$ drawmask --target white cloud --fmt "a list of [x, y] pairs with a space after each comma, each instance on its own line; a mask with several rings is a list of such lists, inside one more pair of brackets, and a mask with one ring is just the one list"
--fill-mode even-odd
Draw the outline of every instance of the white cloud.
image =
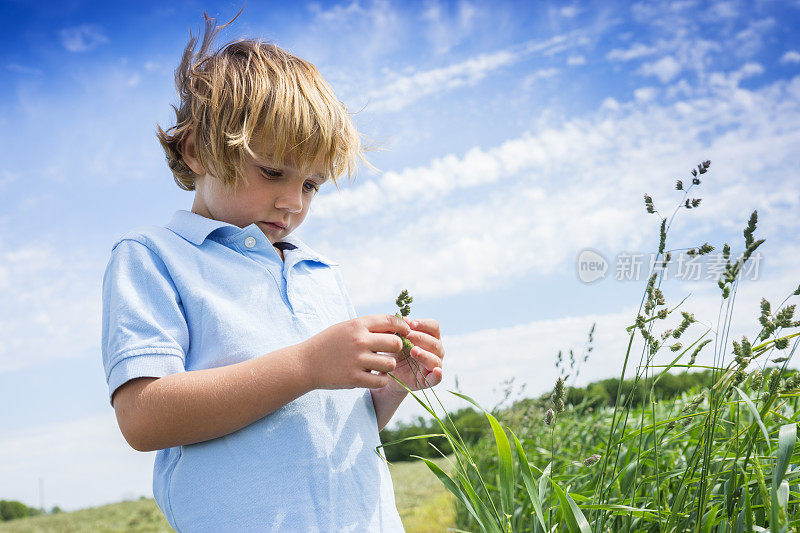
[[[735, 89], [743, 79], [753, 76], [759, 75], [764, 72], [764, 68], [761, 64], [754, 62], [747, 62], [739, 68], [733, 71], [727, 73], [717, 72], [711, 73], [709, 77], [709, 84], [713, 86], [723, 86]], [[738, 93], [743, 97], [748, 93]]]
[[739, 6], [738, 2], [725, 0], [726, 1], [718, 1], [713, 3], [708, 10], [708, 16], [710, 20], [717, 19], [733, 19], [739, 16]]
[[615, 98], [611, 97], [606, 97], [603, 101], [601, 105], [601, 109], [608, 109], [614, 111], [618, 110], [620, 108], [620, 104]]
[[665, 56], [657, 61], [643, 64], [639, 70], [640, 73], [644, 75], [652, 75], [658, 77], [662, 83], [667, 83], [676, 77], [681, 72], [681, 66], [675, 58], [671, 56]]
[[369, 97], [374, 100], [367, 106], [372, 112], [389, 111], [397, 111], [414, 101], [424, 96], [462, 86], [475, 84], [491, 72], [505, 66], [513, 64], [518, 58], [508, 51], [501, 51], [491, 54], [482, 54], [460, 63], [441, 68], [420, 72], [407, 76], [401, 76], [395, 75], [393, 80], [380, 89], [373, 92]]
[[9, 248], [0, 241], [0, 292], [5, 296], [0, 301], [0, 338], [6, 339], [0, 345], [0, 373], [61, 358], [80, 357], [99, 350], [100, 318], [98, 304], [100, 296], [98, 279], [102, 278], [102, 272], [97, 272], [98, 263], [89, 260], [82, 255], [86, 252], [59, 252], [45, 240], [28, 243], [25, 247]]
[[432, 0], [426, 6], [419, 17], [427, 23], [425, 34], [437, 54], [445, 54], [473, 33], [476, 21], [487, 17], [488, 13], [482, 12], [476, 4], [462, 0], [457, 4], [456, 13], [450, 17], [447, 12], [447, 6], [442, 6], [438, 0]]
[[636, 43], [626, 49], [613, 49], [606, 54], [606, 58], [610, 61], [627, 61], [654, 54], [659, 50], [655, 47], [646, 45], [642, 43]]
[[[341, 220], [349, 227], [370, 228], [339, 240], [335, 256], [358, 267], [359, 276], [346, 280], [357, 306], [393, 299], [394, 286], [415, 280], [408, 290], [428, 299], [502, 286], [530, 273], [549, 275], [572, 256], [575, 249], [586, 245], [617, 250], [624, 246], [638, 246], [652, 229], [642, 225], [638, 206], [643, 191], [660, 189], [670, 194], [672, 177], [686, 174], [686, 167], [707, 158], [714, 162], [714, 174], [727, 185], [714, 189], [714, 200], [705, 202], [695, 216], [718, 228], [731, 212], [745, 212], [756, 206], [770, 213], [769, 223], [791, 235], [798, 229], [800, 219], [786, 199], [800, 198], [796, 149], [800, 139], [800, 77], [750, 91], [730, 84], [745, 73], [754, 73], [758, 67], [744, 67], [726, 84], [712, 86], [710, 91], [670, 105], [657, 103], [655, 88], [639, 88], [633, 102], [606, 101], [597, 113], [555, 126], [543, 122], [533, 132], [486, 149], [475, 147], [462, 156], [450, 155], [435, 159], [428, 165], [387, 173], [360, 186], [320, 196], [313, 207], [313, 218]], [[769, 191], [752, 176], [771, 182]]]
[[745, 29], [735, 34], [736, 44], [732, 49], [737, 57], [747, 58], [752, 56], [762, 48], [764, 38], [770, 30], [774, 28], [777, 23], [774, 18], [769, 17], [763, 19], [750, 21]]
[[666, 98], [671, 99], [675, 98], [678, 96], [691, 96], [693, 92], [692, 86], [684, 79], [680, 79], [680, 80], [666, 89]]
[[559, 74], [560, 70], [553, 67], [539, 69], [525, 76], [525, 77], [522, 81], [522, 87], [527, 90], [531, 89], [538, 80], [553, 78]]
[[363, 75], [364, 70], [370, 70], [387, 55], [404, 46], [409, 21], [403, 18], [397, 7], [387, 0], [369, 0], [365, 2], [354, 0], [348, 4], [334, 5], [327, 9], [319, 3], [313, 2], [307, 6], [311, 17], [310, 22], [305, 22], [293, 32], [296, 43], [293, 47], [301, 57], [312, 58], [318, 68], [327, 62], [340, 63], [340, 58], [337, 54], [347, 53], [349, 64], [359, 65], [359, 75]]
[[387, 72], [386, 75], [390, 81], [380, 88], [370, 93], [367, 108], [374, 112], [397, 111], [422, 97], [459, 87], [473, 85], [491, 73], [499, 69], [513, 65], [528, 55], [535, 52], [545, 53], [562, 48], [567, 40], [566, 35], [560, 35], [544, 41], [528, 41], [496, 52], [481, 54], [461, 62], [438, 68], [401, 74]]
[[779, 62], [785, 64], [794, 63], [800, 63], [800, 52], [793, 50], [789, 50], [783, 54]]
[[3, 170], [0, 176], [0, 191], [5, 187], [13, 182], [18, 180], [19, 176], [7, 170]]
[[633, 94], [635, 99], [640, 102], [648, 102], [654, 99], [657, 94], [658, 90], [653, 87], [642, 87], [635, 90]]
[[570, 66], [582, 65], [586, 64], [586, 60], [585, 56], [581, 55], [572, 55], [574, 56], [569, 56], [567, 59], [567, 64]]
[[23, 65], [16, 63], [7, 63], [6, 67], [8, 71], [15, 72], [22, 74], [39, 76], [43, 74], [43, 70], [29, 66]]
[[737, 82], [744, 78], [762, 74], [765, 70], [761, 64], [754, 62], [748, 62], [738, 69], [735, 74], [738, 77]]
[[582, 10], [576, 5], [566, 6], [562, 7], [559, 11], [560, 15], [566, 18], [573, 18], [579, 14]]
[[83, 25], [61, 29], [59, 34], [63, 47], [71, 52], [82, 52], [91, 50], [100, 45], [109, 42], [108, 38], [105, 34], [103, 28], [97, 25], [89, 24], [83, 24]]

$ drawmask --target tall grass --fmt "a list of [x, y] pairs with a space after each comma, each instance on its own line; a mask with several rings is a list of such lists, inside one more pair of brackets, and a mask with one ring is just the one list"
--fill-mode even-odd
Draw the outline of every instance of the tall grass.
[[[729, 338], [734, 306], [743, 270], [765, 239], [756, 239], [757, 211], [752, 212], [744, 230], [742, 252], [734, 258], [729, 243], [722, 246], [719, 310], [716, 325], [704, 325], [682, 308], [686, 298], [670, 308], [660, 288], [673, 252], [698, 257], [715, 250], [708, 242], [692, 249], [667, 247], [673, 222], [678, 212], [698, 209], [702, 201], [695, 194], [711, 164], [706, 160], [693, 169], [686, 187], [681, 179], [674, 186], [683, 196], [667, 218], [660, 213], [649, 195], [644, 195], [646, 211], [660, 218], [656, 264], [661, 266], [647, 280], [637, 314], [626, 331], [628, 339], [615, 407], [594, 409], [584, 403], [572, 406], [565, 396], [563, 376], [556, 383], [550, 408], [540, 413], [520, 412], [513, 407], [505, 412], [506, 429], [498, 422], [499, 413], [489, 413], [467, 395], [449, 390], [485, 413], [494, 437], [467, 447], [434, 390], [421, 388], [422, 398], [409, 389], [410, 394], [435, 418], [455, 453], [452, 475], [445, 474], [436, 464], [417, 455], [456, 497], [459, 529], [490, 532], [543, 531], [763, 531], [782, 532], [800, 528], [800, 448], [796, 446], [800, 373], [790, 374], [788, 367], [798, 346], [800, 321], [793, 321], [795, 304], [786, 305], [791, 297], [800, 295], [800, 286], [774, 308], [763, 298], [758, 323], [751, 336], [736, 340]], [[709, 368], [711, 377], [705, 387], [669, 401], [657, 401], [658, 382], [670, 369]], [[406, 290], [398, 300], [403, 317], [411, 311]], [[625, 398], [621, 388], [624, 379], [634, 379], [633, 392]], [[710, 353], [711, 366], [695, 364], [702, 350]], [[445, 414], [440, 418], [427, 395], [430, 391]], [[634, 408], [633, 394], [640, 390], [641, 397]], [[576, 360], [570, 351], [571, 371]]]

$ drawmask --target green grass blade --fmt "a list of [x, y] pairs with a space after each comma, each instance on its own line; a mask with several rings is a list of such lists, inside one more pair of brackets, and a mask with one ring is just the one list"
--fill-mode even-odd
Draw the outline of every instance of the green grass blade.
[[504, 515], [513, 515], [513, 505], [514, 501], [513, 494], [514, 487], [513, 464], [510, 445], [507, 436], [499, 423], [494, 416], [487, 412], [486, 415], [488, 418], [493, 430], [498, 452], [500, 485], [501, 511]]
[[483, 522], [478, 516], [466, 495], [464, 493], [458, 486], [440, 467], [428, 459], [414, 455], [410, 456], [423, 460], [431, 471], [434, 473], [445, 486], [466, 508], [479, 524], [483, 527]]
[[797, 423], [782, 425], [779, 430], [778, 447], [776, 454], [777, 466], [773, 473], [773, 487], [777, 487], [783, 481], [785, 474], [793, 453], [797, 437]]
[[633, 506], [618, 504], [587, 504], [582, 507], [583, 510], [590, 509], [598, 509], [611, 511], [614, 514], [621, 514], [642, 517], [652, 520], [658, 520], [658, 514], [657, 510], [652, 509], [632, 507]]
[[562, 513], [566, 521], [571, 533], [591, 533], [591, 529], [587, 520], [580, 509], [571, 497], [556, 483], [551, 479], [549, 479], [559, 501]]
[[[776, 451], [776, 465], [773, 471], [773, 476], [770, 493], [771, 499], [770, 530], [774, 532], [781, 532], [785, 530], [785, 527], [781, 527], [780, 510], [782, 509], [787, 510], [788, 498], [788, 482], [784, 482], [784, 477], [795, 446], [797, 428], [795, 423], [782, 425], [779, 430], [778, 447]], [[784, 495], [784, 486], [785, 488], [785, 498]]]
[[750, 489], [749, 491], [747, 481], [745, 478], [744, 482], [743, 489], [745, 501], [744, 518], [746, 531], [749, 532], [753, 530], [753, 514], [752, 507]]
[[492, 517], [493, 514], [486, 503], [480, 499], [472, 486], [466, 476], [459, 474], [459, 478], [465, 491], [474, 505], [481, 519], [478, 523], [482, 523], [482, 532], [501, 533], [498, 523]]
[[753, 416], [755, 420], [761, 429], [768, 447], [770, 445], [770, 441], [769, 434], [765, 426], [757, 409], [748, 395], [743, 392], [742, 390], [735, 386], [733, 387], [736, 391], [742, 398]]
[[780, 485], [777, 491], [777, 501], [780, 507], [786, 509], [788, 504], [789, 494], [789, 485], [787, 480], [783, 480]]
[[718, 505], [714, 505], [711, 510], [706, 513], [703, 518], [704, 521], [703, 526], [703, 533], [711, 533], [713, 527], [716, 523], [716, 519], [719, 508]]
[[384, 443], [376, 447], [377, 448], [384, 447], [392, 445], [397, 444], [411, 440], [421, 439], [435, 437], [446, 437], [445, 434], [440, 433], [438, 434], [432, 434], [416, 435], [407, 437], [389, 442]]
[[515, 442], [518, 458], [520, 465], [524, 483], [532, 505], [543, 530], [547, 531], [540, 498], [538, 493], [533, 475], [524, 450], [519, 440], [512, 430], [510, 430]]
[[539, 498], [542, 503], [544, 500], [547, 484], [551, 470], [552, 463], [548, 463], [541, 476], [539, 480]]
[[474, 405], [479, 409], [484, 412], [486, 412], [485, 409], [480, 406], [475, 400], [468, 396], [464, 394], [452, 391], [448, 391], [457, 396], [458, 396]]

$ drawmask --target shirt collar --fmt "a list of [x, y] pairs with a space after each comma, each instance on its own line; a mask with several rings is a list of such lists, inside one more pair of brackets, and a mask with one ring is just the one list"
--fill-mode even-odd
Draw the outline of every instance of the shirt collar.
[[[199, 247], [209, 236], [213, 232], [221, 228], [230, 228], [225, 231], [227, 237], [239, 232], [247, 231], [250, 227], [261, 229], [254, 223], [244, 228], [222, 221], [211, 219], [187, 210], [177, 210], [170, 221], [165, 227]], [[338, 265], [340, 264], [329, 259], [310, 248], [298, 237], [292, 233], [282, 238], [280, 242], [290, 243], [296, 248], [282, 247], [285, 251], [298, 256], [298, 260], [307, 259], [315, 260], [330, 265]]]

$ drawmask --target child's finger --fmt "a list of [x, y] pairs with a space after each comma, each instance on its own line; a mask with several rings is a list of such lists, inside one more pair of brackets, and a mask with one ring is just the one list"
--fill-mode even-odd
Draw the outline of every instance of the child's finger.
[[441, 341], [439, 339], [428, 334], [420, 331], [413, 330], [405, 337], [416, 346], [442, 357], [444, 352]]
[[381, 314], [377, 315], [370, 315], [362, 318], [366, 323], [369, 330], [374, 333], [397, 333], [402, 336], [406, 336], [410, 330], [410, 324], [395, 315]]
[[407, 317], [404, 318], [411, 328], [416, 331], [421, 331], [430, 335], [436, 338], [441, 338], [441, 335], [439, 323], [434, 319], [410, 319]]
[[426, 371], [430, 372], [436, 368], [441, 366], [441, 359], [434, 354], [430, 352], [423, 350], [417, 346], [414, 347], [411, 352], [412, 356], [419, 361], [424, 366]]

